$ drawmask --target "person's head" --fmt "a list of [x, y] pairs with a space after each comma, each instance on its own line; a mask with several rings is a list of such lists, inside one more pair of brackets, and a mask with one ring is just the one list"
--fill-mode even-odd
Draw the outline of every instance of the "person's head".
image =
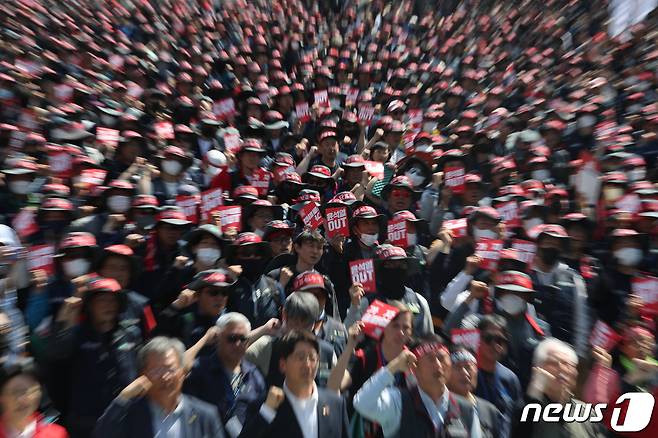
[[295, 330], [290, 331], [284, 335], [280, 342], [280, 359], [279, 364], [280, 370], [284, 375], [287, 383], [289, 387], [302, 387], [312, 385], [316, 375], [319, 365], [319, 343], [315, 335], [311, 332], [307, 330]]
[[321, 310], [317, 299], [313, 294], [306, 292], [294, 292], [286, 298], [283, 309], [282, 315], [282, 319], [285, 325], [285, 330], [311, 330], [320, 315]]
[[404, 210], [409, 210], [412, 204], [413, 200], [413, 192], [409, 189], [401, 187], [397, 187], [392, 189], [391, 188], [388, 198], [388, 207], [391, 212], [403, 211]]
[[476, 357], [473, 351], [468, 347], [461, 345], [457, 345], [450, 348], [450, 358], [452, 366], [448, 383], [448, 387], [452, 392], [465, 397], [472, 393], [477, 385], [477, 377], [478, 369]]
[[619, 351], [625, 356], [630, 359], [645, 359], [647, 356], [652, 357], [655, 349], [655, 339], [650, 331], [642, 327], [634, 326], [626, 329], [622, 340], [619, 347]]
[[148, 392], [148, 397], [156, 402], [170, 400], [178, 398], [182, 392], [182, 388], [185, 377], [184, 364], [184, 358], [185, 348], [182, 342], [178, 339], [159, 336], [152, 339], [139, 350], [137, 358], [139, 371], [149, 379], [151, 383], [151, 387]]
[[197, 307], [200, 314], [206, 316], [215, 317], [219, 316], [226, 306], [228, 298], [232, 291], [236, 281], [232, 273], [228, 270], [224, 268], [212, 269], [199, 272], [194, 277], [188, 288], [197, 292]]
[[293, 245], [292, 240], [292, 236], [294, 232], [294, 226], [291, 222], [278, 220], [274, 220], [266, 224], [263, 239], [269, 242], [272, 252], [272, 256], [275, 257], [281, 254], [288, 253], [292, 253]]
[[408, 276], [415, 274], [419, 268], [419, 260], [413, 257], [408, 257], [404, 249], [388, 244], [379, 245], [375, 250], [375, 257], [374, 261], [375, 275], [378, 291], [384, 298], [400, 300], [405, 295], [405, 283]]
[[324, 162], [330, 162], [334, 160], [337, 156], [339, 151], [339, 147], [337, 139], [335, 132], [328, 131], [321, 134], [318, 150]]
[[258, 200], [253, 203], [249, 206], [250, 215], [247, 220], [247, 224], [251, 230], [262, 236], [264, 232], [266, 225], [273, 220], [276, 219], [275, 214], [275, 208], [267, 201]]
[[578, 363], [578, 357], [574, 349], [568, 344], [555, 338], [547, 338], [540, 342], [535, 349], [533, 356], [533, 366], [541, 368], [556, 377], [552, 385], [546, 387], [544, 391], [553, 401], [561, 401], [575, 390], [578, 373], [577, 367]]
[[92, 325], [98, 329], [106, 330], [113, 327], [117, 323], [120, 313], [123, 309], [125, 302], [125, 295], [118, 282], [115, 279], [98, 277], [89, 282], [84, 297], [84, 305], [85, 313]]
[[480, 207], [472, 212], [468, 219], [468, 224], [473, 237], [477, 241], [484, 238], [493, 239], [497, 239], [500, 237], [499, 226], [501, 219], [500, 215], [495, 209], [488, 207]]
[[243, 314], [236, 312], [228, 312], [218, 318], [216, 325], [219, 331], [219, 335], [217, 339], [217, 352], [220, 358], [226, 362], [233, 364], [238, 363], [243, 357], [247, 348], [247, 337], [251, 330], [251, 325], [249, 321]]
[[387, 144], [382, 142], [378, 142], [373, 145], [370, 150], [370, 157], [373, 161], [377, 162], [384, 163], [388, 160], [389, 154], [389, 150]]
[[612, 249], [612, 254], [617, 264], [623, 267], [636, 267], [642, 260], [644, 255], [642, 245], [639, 234], [633, 230], [625, 229], [618, 229], [613, 231], [612, 236], [613, 237], [611, 249]]
[[130, 256], [123, 255], [118, 253], [109, 253], [102, 261], [97, 272], [103, 277], [115, 279], [123, 289], [128, 287], [130, 283], [133, 270], [132, 263]]
[[400, 301], [394, 300], [388, 302], [388, 304], [397, 308], [399, 312], [388, 324], [384, 329], [381, 340], [382, 342], [397, 348], [402, 349], [409, 341], [413, 333], [413, 316], [410, 309]]
[[443, 339], [439, 336], [434, 334], [429, 334], [413, 341], [409, 347], [416, 357], [416, 361], [415, 376], [419, 386], [422, 390], [430, 394], [435, 393], [438, 388], [443, 388], [447, 383], [450, 377], [451, 367], [450, 354]]
[[293, 290], [296, 292], [306, 292], [312, 294], [317, 300], [321, 311], [325, 309], [329, 293], [327, 289], [323, 275], [314, 270], [308, 271], [299, 274], [295, 279], [293, 285]]
[[481, 359], [485, 362], [495, 363], [503, 359], [507, 352], [508, 344], [508, 339], [507, 322], [504, 317], [494, 314], [489, 315], [484, 315], [480, 320], [478, 324], [478, 328], [481, 340], [478, 353]]
[[205, 224], [194, 231], [187, 237], [187, 248], [193, 255], [196, 262], [204, 269], [213, 267], [221, 257], [222, 253], [221, 230], [217, 227], [210, 224]]
[[294, 240], [294, 249], [299, 261], [314, 267], [320, 260], [323, 254], [325, 242], [325, 240], [321, 233], [317, 230], [312, 230], [308, 229], [301, 232]]
[[94, 252], [96, 248], [96, 239], [92, 234], [84, 232], [73, 232], [66, 235], [60, 243], [60, 252], [59, 257], [64, 275], [69, 280], [89, 273], [94, 260]]
[[31, 416], [37, 411], [42, 395], [41, 387], [37, 375], [34, 362], [31, 358], [20, 358], [10, 364], [7, 364], [0, 368], [0, 414], [5, 424], [9, 423], [19, 422]]
[[528, 304], [533, 298], [535, 292], [533, 286], [530, 276], [522, 272], [516, 271], [505, 271], [497, 273], [495, 277], [495, 289], [496, 305], [498, 309], [502, 311], [504, 315], [514, 317], [524, 314], [526, 312]]
[[242, 170], [252, 170], [257, 168], [264, 152], [264, 150], [259, 140], [252, 138], [250, 138], [245, 140], [242, 147], [238, 153], [238, 161], [239, 165]]

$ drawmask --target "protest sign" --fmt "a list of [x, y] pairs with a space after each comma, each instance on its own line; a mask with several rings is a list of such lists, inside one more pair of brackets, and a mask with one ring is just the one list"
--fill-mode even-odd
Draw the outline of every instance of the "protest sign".
[[465, 169], [462, 167], [451, 167], [453, 166], [444, 168], [444, 174], [445, 186], [451, 189], [454, 194], [459, 194], [463, 193], [465, 186]]
[[361, 283], [365, 292], [376, 292], [375, 272], [374, 269], [373, 259], [360, 259], [349, 262], [352, 283]]
[[396, 317], [399, 311], [396, 307], [389, 305], [378, 300], [374, 300], [368, 307], [361, 319], [364, 325], [363, 328], [363, 333], [375, 339], [380, 339], [386, 326]]
[[338, 235], [349, 237], [350, 234], [348, 225], [347, 208], [345, 207], [335, 207], [333, 208], [327, 208], [325, 212], [325, 222], [324, 227], [328, 238], [330, 239]]

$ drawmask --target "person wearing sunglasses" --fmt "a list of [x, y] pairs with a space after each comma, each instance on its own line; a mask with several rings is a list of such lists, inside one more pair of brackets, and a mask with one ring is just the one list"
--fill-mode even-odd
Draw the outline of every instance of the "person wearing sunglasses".
[[207, 332], [205, 344], [215, 348], [213, 353], [196, 359], [184, 386], [184, 392], [216, 406], [229, 437], [235, 438], [240, 432], [247, 419], [255, 415], [265, 399], [267, 389], [263, 376], [255, 365], [244, 359], [249, 340], [248, 336], [251, 331], [251, 324], [245, 316], [236, 312], [228, 312], [219, 317], [214, 327]]
[[[160, 313], [156, 333], [181, 339], [187, 348], [193, 345], [200, 340], [210, 327], [214, 326], [217, 320], [226, 310], [227, 303], [236, 281], [231, 272], [223, 268], [203, 271], [197, 274], [187, 288], [182, 291], [174, 302]], [[211, 353], [212, 349], [208, 347], [201, 350], [200, 355], [203, 356]]]
[[502, 416], [501, 431], [501, 436], [508, 436], [511, 421], [516, 404], [522, 400], [523, 396], [518, 377], [508, 368], [501, 363], [507, 352], [508, 341], [507, 321], [501, 315], [485, 315], [480, 320], [478, 324], [481, 340], [478, 351], [478, 356], [477, 384], [474, 390], [474, 395], [491, 403], [500, 411]]

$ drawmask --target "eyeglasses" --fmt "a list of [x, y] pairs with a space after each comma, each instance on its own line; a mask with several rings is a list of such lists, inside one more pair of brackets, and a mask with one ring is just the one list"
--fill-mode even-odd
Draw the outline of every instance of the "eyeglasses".
[[317, 354], [311, 353], [306, 354], [299, 352], [301, 353], [296, 353], [292, 355], [292, 358], [296, 361], [300, 362], [304, 362], [308, 361], [314, 364], [318, 362], [319, 358]]
[[225, 338], [230, 344], [243, 343], [247, 341], [247, 337], [244, 335], [230, 335]]
[[496, 343], [498, 344], [505, 345], [508, 343], [508, 339], [504, 336], [491, 334], [486, 334], [486, 333], [482, 335], [482, 337], [483, 341], [488, 344]]

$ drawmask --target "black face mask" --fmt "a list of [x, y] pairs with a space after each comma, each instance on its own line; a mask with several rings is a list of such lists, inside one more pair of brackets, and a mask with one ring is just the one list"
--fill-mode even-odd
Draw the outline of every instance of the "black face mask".
[[45, 231], [50, 231], [56, 234], [60, 234], [64, 232], [70, 222], [67, 220], [58, 220], [56, 221], [45, 221], [41, 223], [41, 229]]
[[241, 265], [242, 269], [242, 275], [251, 281], [255, 280], [262, 274], [265, 267], [265, 260], [261, 259], [236, 259], [237, 264]]
[[404, 296], [405, 290], [404, 286], [407, 275], [407, 270], [404, 268], [385, 268], [377, 271], [376, 276], [377, 282], [379, 286], [379, 290], [385, 298], [399, 300]]
[[538, 255], [542, 261], [544, 263], [549, 266], [552, 266], [556, 264], [559, 258], [560, 254], [560, 250], [557, 248], [538, 248]]

